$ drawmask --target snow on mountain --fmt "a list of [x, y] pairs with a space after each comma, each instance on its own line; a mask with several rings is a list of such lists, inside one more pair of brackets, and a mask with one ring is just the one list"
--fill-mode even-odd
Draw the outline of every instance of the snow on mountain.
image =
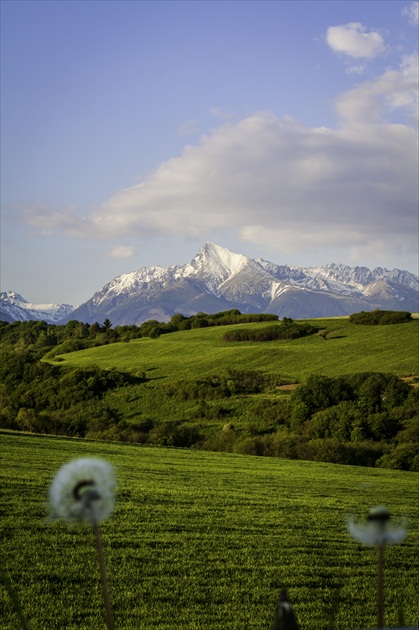
[[136, 271], [118, 276], [105, 286], [93, 296], [95, 305], [100, 305], [102, 301], [108, 299], [111, 294], [116, 296], [123, 295], [127, 292], [132, 292], [152, 282], [163, 282], [173, 269], [177, 267], [172, 267], [166, 268], [158, 266], [156, 267], [143, 267]]
[[70, 314], [74, 310], [73, 306], [66, 304], [36, 304], [30, 303], [19, 294], [12, 291], [0, 293], [0, 320], [11, 322], [16, 321], [42, 320], [51, 323], [57, 323]]
[[219, 285], [228, 278], [237, 274], [250, 260], [244, 255], [234, 253], [213, 243], [208, 242], [204, 246], [193, 260], [190, 265], [185, 265], [182, 269], [182, 275], [186, 277], [199, 274], [201, 277], [210, 278], [215, 285]]
[[168, 320], [176, 312], [188, 315], [201, 311], [210, 313], [233, 308], [237, 308], [243, 312], [266, 312], [294, 318], [345, 315], [361, 310], [388, 309], [418, 311], [419, 278], [407, 271], [378, 268], [371, 271], [365, 267], [352, 267], [333, 263], [325, 266], [308, 268], [276, 264], [262, 259], [253, 259], [208, 242], [189, 263], [182, 266], [158, 267], [143, 267], [136, 271], [115, 278], [71, 314], [71, 318], [89, 322], [100, 321], [108, 317], [114, 325], [140, 323], [148, 319]]
[[333, 263], [319, 267], [312, 267], [308, 268], [287, 266], [279, 266], [261, 259], [256, 259], [264, 268], [277, 278], [288, 281], [295, 286], [304, 286], [312, 288], [325, 288], [341, 292], [350, 292], [357, 291], [362, 294], [368, 285], [379, 280], [390, 281], [403, 285], [417, 291], [419, 290], [419, 278], [410, 272], [396, 269], [392, 270], [377, 268], [372, 271], [365, 267], [350, 267], [345, 265]]
[[345, 315], [362, 310], [368, 311], [373, 309], [418, 311], [419, 277], [409, 272], [395, 269], [356, 267], [333, 263], [318, 267], [304, 267], [281, 265], [261, 259], [251, 259], [208, 241], [188, 264], [182, 265], [143, 267], [135, 271], [118, 276], [99, 290], [86, 302], [74, 310], [71, 305], [31, 304], [15, 292], [0, 293], [0, 319], [7, 321], [40, 319], [53, 323], [64, 323], [71, 319], [93, 323], [109, 318], [114, 325], [139, 324], [148, 319], [167, 321], [175, 312], [188, 316], [200, 311], [211, 313], [236, 308], [245, 313], [273, 313], [281, 317], [303, 318]]

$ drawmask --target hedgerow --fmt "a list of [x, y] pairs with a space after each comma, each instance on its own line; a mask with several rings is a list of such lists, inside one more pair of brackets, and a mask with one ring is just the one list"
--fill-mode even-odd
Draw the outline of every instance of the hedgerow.
[[402, 311], [385, 311], [377, 309], [369, 312], [360, 311], [362, 312], [351, 314], [349, 318], [350, 323], [365, 325], [384, 325], [405, 323], [412, 320], [412, 316], [410, 312]]

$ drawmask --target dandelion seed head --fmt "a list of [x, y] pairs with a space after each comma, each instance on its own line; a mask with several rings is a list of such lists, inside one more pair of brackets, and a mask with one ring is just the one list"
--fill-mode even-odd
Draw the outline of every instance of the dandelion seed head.
[[380, 506], [371, 509], [368, 515], [367, 522], [363, 523], [355, 522], [352, 518], [348, 519], [347, 524], [348, 531], [354, 539], [363, 544], [373, 546], [379, 546], [387, 544], [398, 544], [404, 539], [407, 533], [406, 529], [402, 527], [397, 527], [390, 523], [391, 518], [388, 509]]
[[90, 523], [99, 522], [107, 518], [113, 510], [114, 504], [114, 497], [115, 479], [112, 466], [103, 460], [95, 458], [81, 458], [67, 463], [59, 469], [52, 482], [49, 489], [49, 495], [52, 517], [65, 520], [70, 523], [85, 522]]

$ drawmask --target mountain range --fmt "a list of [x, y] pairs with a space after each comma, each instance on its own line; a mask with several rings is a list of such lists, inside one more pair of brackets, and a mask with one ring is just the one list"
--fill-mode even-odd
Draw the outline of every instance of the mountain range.
[[16, 321], [43, 320], [55, 324], [61, 323], [61, 320], [74, 311], [74, 306], [67, 304], [36, 304], [30, 303], [19, 294], [13, 291], [0, 293], [0, 321], [5, 321], [9, 323]]
[[188, 316], [200, 312], [212, 313], [237, 308], [243, 313], [271, 313], [294, 319], [348, 315], [355, 312], [378, 309], [417, 312], [419, 308], [419, 277], [410, 272], [396, 269], [353, 267], [334, 263], [318, 267], [304, 267], [280, 265], [261, 259], [252, 259], [212, 243], [207, 242], [189, 264], [181, 266], [155, 267], [143, 267], [131, 273], [120, 275], [104, 286], [87, 301], [75, 309], [68, 305], [29, 305], [19, 294], [1, 293], [0, 319], [30, 319], [42, 319], [56, 323], [65, 323], [72, 319], [90, 323], [100, 322], [109, 317], [113, 325], [139, 324], [149, 319], [167, 322], [175, 312]]

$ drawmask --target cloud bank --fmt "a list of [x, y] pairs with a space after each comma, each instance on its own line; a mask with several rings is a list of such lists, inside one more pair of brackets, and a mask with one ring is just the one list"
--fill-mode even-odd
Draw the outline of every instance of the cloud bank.
[[[280, 118], [270, 111], [258, 112], [236, 123], [226, 123], [201, 140], [199, 146], [187, 146], [181, 156], [164, 162], [152, 175], [136, 186], [119, 191], [86, 219], [81, 220], [73, 210], [33, 215], [28, 221], [45, 232], [59, 229], [71, 237], [111, 240], [160, 236], [214, 239], [228, 229], [244, 240], [268, 248], [281, 249], [284, 253], [333, 248], [371, 252], [377, 255], [390, 252], [414, 252], [417, 244], [418, 162], [418, 136], [412, 120], [417, 112], [417, 55], [405, 56], [397, 70], [389, 70], [374, 80], [361, 83], [336, 98], [336, 110], [341, 121], [336, 129], [310, 127], [290, 118]], [[359, 29], [356, 24], [344, 34], [340, 29], [334, 46], [353, 56], [378, 54], [383, 45], [380, 39]], [[128, 257], [134, 249], [126, 245], [111, 250], [114, 257]]]

